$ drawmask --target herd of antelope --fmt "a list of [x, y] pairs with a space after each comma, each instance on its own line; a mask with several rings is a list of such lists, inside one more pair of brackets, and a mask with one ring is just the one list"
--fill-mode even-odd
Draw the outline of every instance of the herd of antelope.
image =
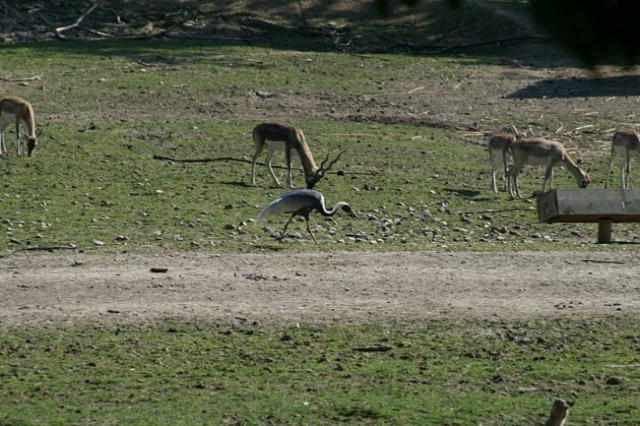
[[[516, 131], [515, 134], [501, 134], [491, 137], [488, 144], [491, 164], [491, 187], [497, 194], [497, 171], [501, 169], [505, 183], [505, 190], [513, 197], [521, 197], [518, 182], [518, 176], [526, 164], [533, 165], [546, 165], [546, 171], [541, 191], [544, 192], [548, 185], [553, 187], [553, 168], [558, 163], [563, 163], [567, 169], [574, 177], [579, 188], [586, 188], [590, 182], [590, 177], [587, 171], [583, 171], [570, 156], [561, 143], [538, 137], [526, 137]], [[615, 160], [623, 160], [620, 169], [622, 188], [627, 189], [631, 157], [639, 151], [640, 143], [640, 134], [633, 129], [624, 129], [614, 133], [612, 140], [611, 151], [605, 186], [608, 187], [612, 167]]]
[[[546, 170], [542, 190], [553, 187], [554, 166], [561, 162], [574, 177], [579, 188], [586, 188], [590, 182], [590, 177], [587, 171], [583, 171], [571, 157], [561, 143], [538, 137], [527, 137], [516, 131], [515, 134], [501, 134], [493, 136], [488, 143], [492, 170], [491, 185], [494, 192], [498, 193], [497, 182], [497, 170], [502, 169], [505, 182], [505, 190], [513, 197], [521, 197], [518, 181], [518, 176], [525, 165], [546, 165]], [[253, 138], [255, 145], [255, 152], [252, 158], [252, 184], [256, 186], [255, 175], [257, 158], [266, 147], [268, 151], [266, 164], [274, 183], [281, 186], [272, 168], [272, 158], [275, 151], [285, 151], [287, 169], [287, 186], [292, 189], [291, 172], [292, 155], [296, 152], [300, 159], [304, 172], [306, 187], [311, 190], [340, 157], [341, 152], [325, 169], [324, 165], [329, 159], [328, 155], [319, 168], [315, 163], [302, 131], [297, 127], [284, 123], [271, 122], [260, 124], [253, 129]], [[611, 153], [605, 186], [608, 187], [612, 167], [616, 158], [623, 160], [620, 171], [623, 188], [628, 188], [628, 180], [631, 156], [640, 151], [640, 134], [631, 128], [615, 132], [612, 140]]]
[[[553, 187], [553, 168], [558, 163], [563, 163], [567, 169], [574, 177], [579, 188], [586, 188], [590, 182], [589, 174], [581, 169], [571, 157], [561, 143], [537, 137], [526, 137], [516, 131], [515, 134], [501, 134], [491, 137], [488, 144], [491, 166], [491, 188], [497, 193], [497, 171], [501, 169], [505, 184], [505, 190], [513, 197], [521, 197], [518, 181], [518, 176], [525, 165], [546, 165], [546, 170], [542, 190]], [[291, 176], [291, 166], [294, 154], [298, 156], [303, 168], [306, 188], [311, 189], [340, 158], [341, 153], [325, 167], [329, 156], [318, 166], [315, 162], [302, 130], [292, 125], [280, 122], [268, 122], [257, 125], [252, 132], [255, 149], [252, 159], [252, 170], [251, 175], [252, 185], [256, 185], [255, 175], [257, 158], [266, 148], [268, 153], [266, 164], [269, 172], [276, 185], [281, 186], [272, 168], [272, 158], [275, 151], [285, 151], [287, 170], [286, 183], [289, 188], [293, 188]], [[22, 154], [20, 123], [25, 124], [26, 154], [30, 157], [37, 145], [37, 139], [40, 134], [36, 129], [34, 109], [29, 102], [17, 96], [8, 96], [0, 100], [0, 156], [8, 155], [5, 137], [5, 129], [11, 124], [15, 124], [17, 156]], [[620, 169], [622, 188], [628, 188], [631, 156], [640, 151], [640, 134], [631, 128], [615, 132], [612, 139], [611, 152], [605, 187], [609, 186], [609, 178], [615, 158], [623, 160]]]

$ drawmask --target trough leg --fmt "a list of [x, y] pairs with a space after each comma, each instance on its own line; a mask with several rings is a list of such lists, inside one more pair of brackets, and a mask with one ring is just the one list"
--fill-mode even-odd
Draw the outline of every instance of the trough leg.
[[597, 243], [603, 243], [601, 244], [611, 243], [612, 222], [609, 220], [600, 220], [598, 223], [598, 238]]

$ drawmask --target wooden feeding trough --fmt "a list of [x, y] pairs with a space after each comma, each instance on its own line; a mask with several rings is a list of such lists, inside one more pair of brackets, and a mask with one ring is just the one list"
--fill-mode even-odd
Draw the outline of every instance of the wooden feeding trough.
[[618, 189], [553, 189], [537, 196], [537, 205], [539, 221], [547, 223], [573, 222], [598, 223], [598, 243], [611, 243], [611, 237], [612, 223], [625, 223], [640, 222], [640, 190]]

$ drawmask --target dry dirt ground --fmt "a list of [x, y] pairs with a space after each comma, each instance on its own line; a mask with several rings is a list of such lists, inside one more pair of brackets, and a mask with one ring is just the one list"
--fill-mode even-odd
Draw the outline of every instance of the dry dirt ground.
[[3, 326], [89, 322], [110, 323], [155, 321], [170, 318], [183, 320], [244, 321], [287, 324], [304, 323], [412, 322], [436, 318], [523, 319], [538, 317], [594, 316], [629, 314], [640, 311], [640, 267], [634, 253], [534, 252], [507, 253], [391, 252], [363, 252], [293, 253], [133, 255], [22, 255], [0, 258], [0, 322]]

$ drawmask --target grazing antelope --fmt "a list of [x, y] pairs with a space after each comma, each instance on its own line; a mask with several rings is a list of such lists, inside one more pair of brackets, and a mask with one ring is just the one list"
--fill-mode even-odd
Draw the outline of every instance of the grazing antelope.
[[276, 150], [285, 152], [287, 167], [287, 186], [292, 189], [291, 172], [292, 155], [294, 152], [298, 154], [304, 171], [306, 187], [311, 190], [317, 182], [323, 178], [325, 174], [341, 156], [342, 152], [325, 168], [324, 165], [329, 159], [329, 154], [319, 167], [316, 164], [310, 149], [305, 140], [305, 136], [299, 128], [285, 123], [275, 122], [270, 122], [257, 125], [253, 130], [253, 138], [256, 150], [252, 158], [252, 182], [254, 186], [256, 185], [255, 176], [256, 162], [258, 157], [266, 147], [268, 151], [267, 160], [267, 167], [276, 185], [281, 186], [273, 170], [271, 162], [273, 154]]
[[542, 188], [542, 192], [544, 192], [549, 182], [549, 188], [553, 187], [553, 169], [556, 163], [561, 162], [566, 166], [568, 171], [575, 177], [577, 184], [579, 188], [586, 188], [590, 182], [589, 175], [578, 167], [577, 165], [571, 158], [561, 143], [540, 138], [527, 138], [518, 140], [511, 144], [511, 150], [514, 163], [513, 167], [508, 171], [508, 191], [511, 196], [521, 196], [518, 184], [518, 176], [525, 164], [536, 165], [546, 165], [545, 179]]
[[502, 167], [503, 169], [504, 189], [507, 190], [507, 175], [508, 169], [507, 158], [510, 151], [509, 149], [512, 143], [516, 141], [517, 136], [510, 134], [501, 134], [495, 135], [489, 140], [488, 148], [489, 148], [491, 167], [492, 171], [491, 184], [492, 189], [496, 194], [498, 191], [496, 177], [497, 170]]
[[562, 399], [558, 399], [554, 401], [550, 415], [544, 426], [564, 426], [567, 419], [569, 415], [569, 404]]
[[621, 165], [620, 170], [622, 189], [628, 189], [628, 178], [630, 171], [630, 157], [637, 154], [639, 152], [640, 144], [640, 137], [639, 133], [631, 129], [624, 129], [626, 130], [617, 131], [612, 138], [611, 155], [606, 179], [605, 183], [605, 187], [608, 187], [611, 170], [615, 157], [619, 157], [624, 160]]
[[310, 189], [297, 189], [288, 192], [267, 205], [259, 215], [256, 221], [258, 223], [268, 216], [280, 213], [290, 213], [292, 215], [286, 223], [282, 232], [280, 239], [284, 238], [288, 226], [295, 217], [299, 215], [304, 217], [307, 230], [315, 243], [318, 243], [309, 226], [309, 214], [315, 210], [324, 216], [331, 217], [341, 210], [346, 212], [354, 217], [358, 217], [352, 210], [351, 206], [346, 202], [342, 201], [337, 203], [330, 209], [326, 208], [324, 197], [320, 192]]
[[5, 130], [11, 123], [15, 123], [17, 142], [17, 155], [21, 155], [21, 144], [19, 126], [21, 121], [25, 123], [27, 130], [25, 134], [27, 141], [27, 155], [30, 156], [37, 145], [37, 138], [40, 133], [36, 133], [35, 124], [35, 116], [32, 105], [22, 98], [15, 96], [9, 96], [0, 100], [0, 155], [6, 155], [7, 153], [5, 138]]

